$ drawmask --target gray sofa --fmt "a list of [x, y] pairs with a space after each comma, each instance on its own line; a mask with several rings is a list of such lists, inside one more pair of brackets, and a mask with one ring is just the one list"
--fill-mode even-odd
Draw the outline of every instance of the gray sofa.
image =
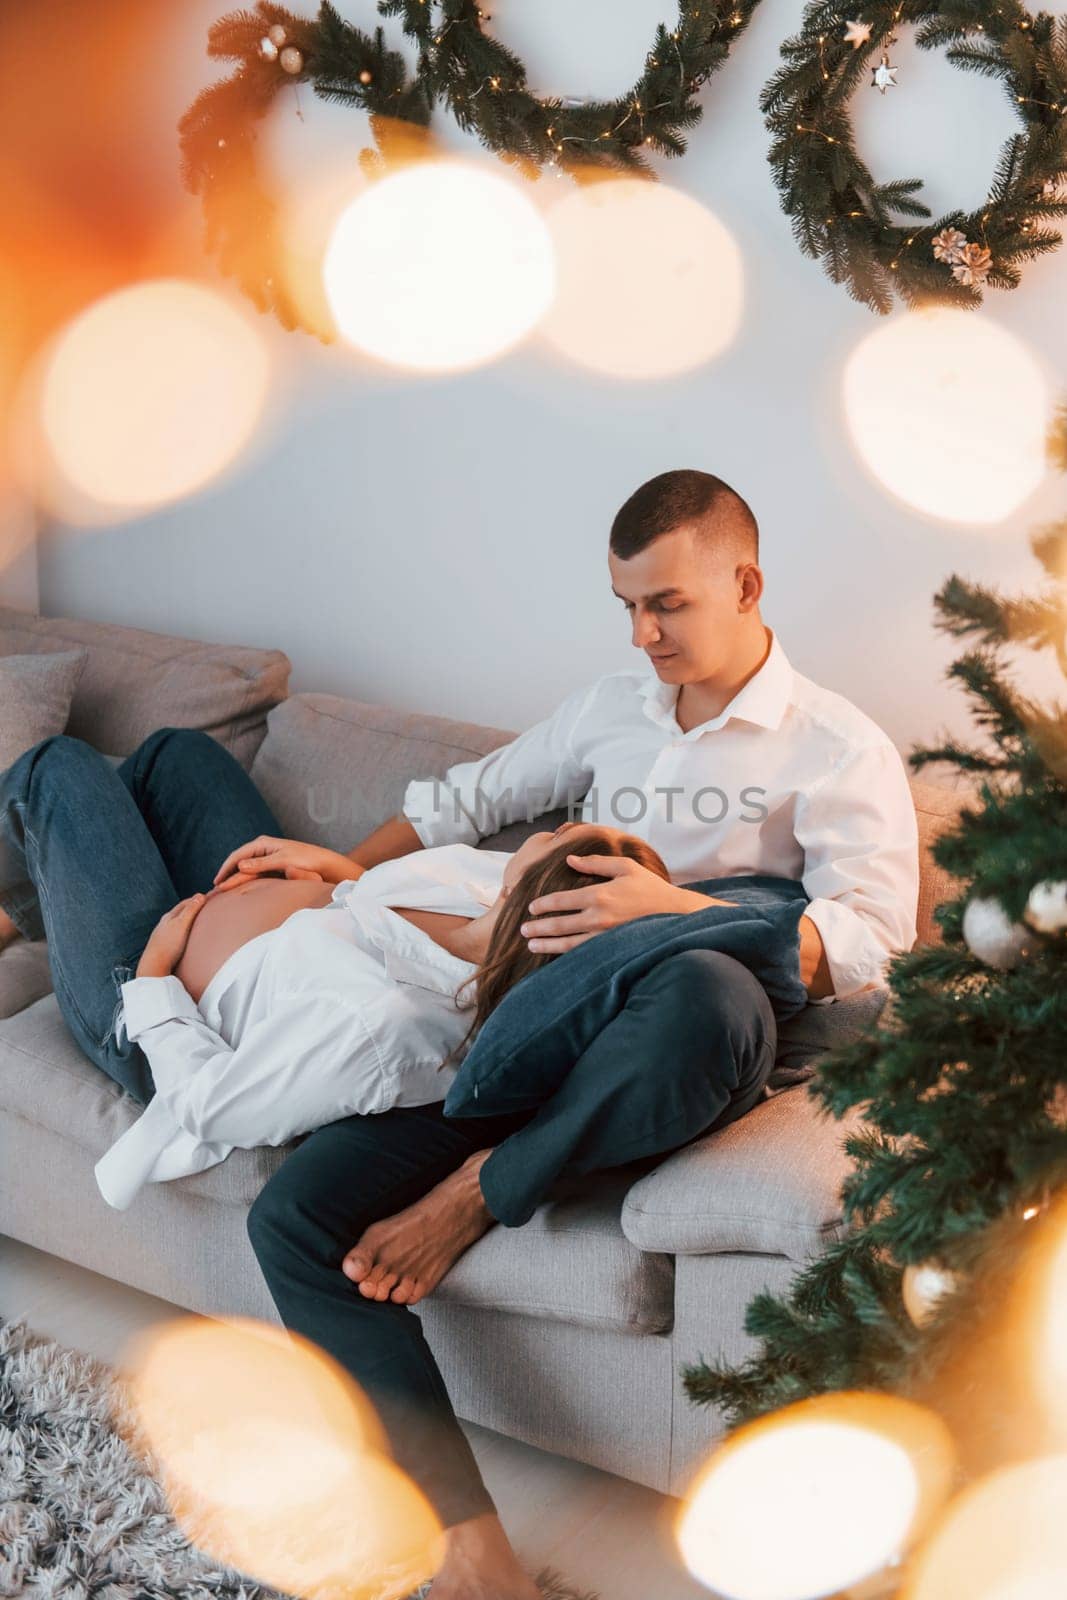
[[[759, 1290], [783, 1291], [802, 1264], [843, 1229], [839, 1190], [849, 1162], [841, 1147], [846, 1125], [827, 1120], [802, 1085], [785, 1086], [832, 1041], [867, 1026], [885, 999], [883, 990], [831, 1007], [810, 1007], [783, 1031], [774, 1091], [745, 1118], [639, 1174], [624, 1169], [563, 1186], [522, 1230], [494, 1229], [466, 1254], [419, 1311], [460, 1415], [493, 1429], [677, 1495], [724, 1428], [719, 1416], [688, 1402], [679, 1369], [702, 1356], [741, 1360], [752, 1346], [743, 1329], [744, 1309]], [[0, 955], [0, 1232], [200, 1313], [277, 1319], [246, 1235], [247, 1208], [292, 1147], [241, 1149], [205, 1174], [147, 1188], [127, 1212], [111, 1211], [95, 1188], [93, 1163], [138, 1114], [138, 1106], [84, 1057], [68, 1033], [51, 990], [45, 945], [18, 940]], [[505, 743], [514, 733], [311, 692], [287, 697], [288, 662], [280, 652], [208, 645], [117, 627], [0, 610], [0, 655], [84, 646], [89, 653], [67, 730], [120, 757], [157, 725], [205, 727], [247, 766], [288, 834], [346, 850], [399, 808], [405, 783]], [[959, 807], [953, 791], [913, 784], [924, 850], [920, 940], [936, 937], [930, 911], [949, 887], [925, 852]], [[482, 841], [489, 848], [512, 848], [532, 828], [560, 820], [554, 813]]]

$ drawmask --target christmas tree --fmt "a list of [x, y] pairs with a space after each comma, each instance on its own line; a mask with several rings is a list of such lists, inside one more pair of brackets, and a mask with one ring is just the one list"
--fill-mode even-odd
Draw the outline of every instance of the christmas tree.
[[[1067, 517], [1034, 533], [1030, 543], [1046, 577], [1037, 597], [1011, 598], [953, 575], [935, 598], [938, 628], [975, 643], [948, 671], [964, 688], [981, 735], [971, 746], [951, 738], [909, 756], [914, 768], [943, 761], [972, 776], [974, 792], [934, 847], [935, 859], [957, 879], [960, 893], [935, 912], [944, 941], [895, 957], [888, 968], [889, 999], [878, 1025], [862, 1039], [823, 1058], [810, 1090], [835, 1117], [862, 1116], [844, 1143], [855, 1164], [843, 1192], [847, 1234], [797, 1275], [785, 1300], [765, 1292], [750, 1304], [745, 1328], [761, 1342], [758, 1353], [736, 1370], [703, 1362], [685, 1369], [686, 1391], [695, 1402], [720, 1406], [731, 1424], [743, 1424], [794, 1402], [839, 1390], [880, 1390], [923, 1401], [949, 1422], [968, 1468], [978, 1471], [1035, 1449], [1033, 1429], [1025, 1438], [1009, 1379], [1001, 1382], [985, 1345], [984, 1402], [977, 1376], [958, 1378], [980, 1328], [996, 1343], [992, 1324], [1016, 1288], [1027, 1245], [1062, 1207], [1053, 1204], [1067, 1180], [1067, 711], [1025, 695], [1014, 680], [1010, 659], [1019, 648], [1051, 652], [1067, 678]], [[1061, 410], [1049, 445], [1052, 463], [1067, 473], [1067, 412]]]

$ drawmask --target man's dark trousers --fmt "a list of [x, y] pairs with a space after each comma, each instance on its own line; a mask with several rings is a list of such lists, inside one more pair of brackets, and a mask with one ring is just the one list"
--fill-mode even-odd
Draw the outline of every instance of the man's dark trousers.
[[303, 1140], [265, 1186], [248, 1214], [249, 1238], [285, 1327], [313, 1341], [350, 1373], [375, 1405], [397, 1462], [424, 1491], [446, 1527], [494, 1509], [415, 1312], [404, 1305], [367, 1299], [342, 1271], [342, 1260], [368, 1226], [414, 1203], [476, 1151], [496, 1147], [481, 1171], [482, 1191], [493, 1218], [506, 1225], [522, 1225], [557, 1180], [658, 1157], [740, 1117], [761, 1099], [777, 1048], [777, 1026], [766, 992], [746, 967], [720, 951], [690, 950], [666, 958], [633, 986], [625, 1006], [580, 1058], [560, 1090], [539, 1110], [494, 1118], [446, 1118], [440, 1104], [349, 1117], [325, 1126]]

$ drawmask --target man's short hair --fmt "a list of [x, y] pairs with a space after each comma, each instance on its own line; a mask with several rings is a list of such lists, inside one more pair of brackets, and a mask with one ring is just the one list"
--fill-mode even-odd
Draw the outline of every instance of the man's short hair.
[[679, 469], [660, 474], [640, 486], [621, 507], [613, 522], [609, 541], [611, 552], [626, 561], [647, 547], [653, 540], [684, 525], [696, 525], [702, 542], [710, 548], [733, 547], [748, 560], [759, 562], [759, 529], [749, 505], [725, 482], [712, 474], [692, 469]]

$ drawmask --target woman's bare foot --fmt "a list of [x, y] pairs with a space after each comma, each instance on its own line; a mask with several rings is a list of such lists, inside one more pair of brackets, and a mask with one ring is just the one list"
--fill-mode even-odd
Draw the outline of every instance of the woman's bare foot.
[[539, 1590], [520, 1565], [497, 1516], [489, 1513], [447, 1528], [444, 1535], [445, 1558], [429, 1590], [428, 1600], [539, 1600]]
[[16, 938], [20, 937], [19, 931], [6, 913], [0, 910], [0, 952]]
[[465, 1250], [486, 1232], [495, 1221], [484, 1202], [479, 1181], [479, 1170], [491, 1151], [479, 1151], [412, 1206], [369, 1227], [343, 1259], [342, 1269], [366, 1298], [412, 1305], [431, 1292]]

